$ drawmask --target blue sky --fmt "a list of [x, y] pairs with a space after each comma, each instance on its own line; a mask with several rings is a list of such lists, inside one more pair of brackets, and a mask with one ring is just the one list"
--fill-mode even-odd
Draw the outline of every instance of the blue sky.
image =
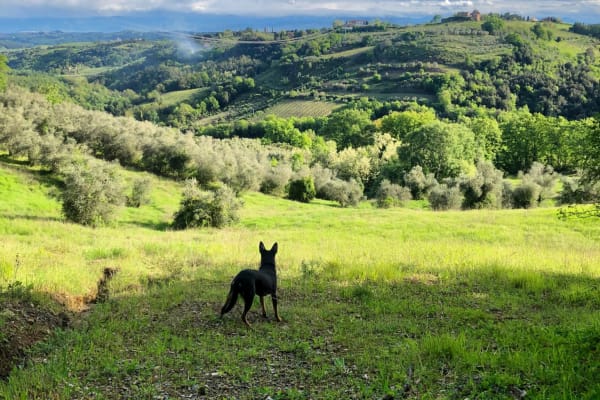
[[525, 16], [546, 17], [544, 16], [597, 15], [600, 23], [600, 0], [543, 0], [539, 1], [521, 0], [406, 0], [347, 0], [343, 1], [333, 0], [16, 0], [0, 0], [0, 17], [97, 16], [124, 15], [135, 12], [165, 10], [190, 13], [225, 14], [256, 16], [323, 15], [363, 15], [371, 17], [386, 16], [434, 15], [439, 14], [446, 16], [458, 11], [477, 9], [484, 13], [493, 12], [513, 12]]

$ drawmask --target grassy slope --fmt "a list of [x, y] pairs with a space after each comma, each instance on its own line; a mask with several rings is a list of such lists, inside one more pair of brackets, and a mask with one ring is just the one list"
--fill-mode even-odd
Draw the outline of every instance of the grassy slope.
[[[481, 31], [481, 23], [473, 22], [457, 23], [425, 25], [397, 28], [391, 28], [387, 31], [370, 34], [375, 44], [390, 39], [394, 40], [406, 32], [423, 32], [423, 36], [411, 42], [400, 41], [401, 44], [414, 46], [411, 62], [423, 62], [426, 68], [432, 67], [431, 61], [435, 59], [435, 71], [458, 71], [467, 56], [474, 61], [490, 60], [512, 52], [512, 46], [504, 42], [503, 35], [478, 35], [474, 32]], [[321, 74], [313, 70], [309, 72], [322, 81], [320, 91], [327, 94], [348, 97], [370, 96], [381, 100], [398, 99], [419, 99], [434, 100], [432, 96], [422, 92], [417, 88], [409, 88], [399, 87], [395, 78], [398, 72], [407, 69], [402, 63], [372, 63], [366, 58], [359, 57], [373, 50], [374, 46], [361, 46], [349, 50], [345, 49], [322, 55], [305, 57], [304, 61], [325, 61], [336, 60], [340, 61], [349, 78], [355, 79], [359, 82], [364, 82], [366, 78], [363, 69], [374, 69], [385, 75], [384, 80], [378, 84], [369, 83], [369, 88], [358, 92], [334, 90], [328, 88], [335, 83], [339, 83], [340, 79], [331, 76], [330, 70]], [[554, 38], [561, 37], [560, 41], [553, 40], [549, 41], [537, 40], [531, 30], [535, 23], [522, 21], [506, 21], [503, 30], [505, 34], [513, 32], [520, 34], [525, 41], [531, 45], [534, 52], [540, 55], [550, 64], [573, 62], [589, 48], [597, 48], [598, 41], [592, 38], [568, 32], [569, 24], [545, 24], [553, 33]], [[281, 72], [275, 67], [262, 72], [257, 78], [258, 84], [279, 89], [292, 89], [281, 83]], [[349, 33], [344, 41], [360, 43], [364, 34]], [[286, 104], [286, 99], [273, 107], [279, 107]], [[437, 59], [455, 60], [446, 64]], [[596, 67], [600, 67], [600, 56], [598, 60]], [[432, 58], [432, 52], [438, 55]]]
[[[82, 297], [93, 295], [104, 266], [121, 268], [110, 285], [112, 298], [77, 319], [72, 329], [61, 332], [32, 352], [33, 363], [0, 384], [0, 398], [154, 398], [161, 396], [211, 398], [379, 398], [387, 393], [412, 398], [516, 398], [525, 390], [528, 398], [585, 398], [600, 394], [597, 376], [600, 366], [600, 227], [595, 220], [558, 221], [554, 209], [436, 213], [422, 210], [341, 209], [329, 203], [300, 204], [256, 194], [247, 194], [239, 225], [221, 230], [163, 231], [177, 205], [179, 185], [155, 179], [151, 205], [124, 212], [113, 227], [92, 229], [62, 222], [59, 203], [48, 195], [54, 190], [47, 178], [13, 165], [0, 164], [0, 216], [2, 281], [23, 281], [77, 305]], [[285, 323], [262, 322], [256, 304], [250, 317], [254, 328], [248, 331], [239, 320], [239, 306], [222, 321], [217, 318], [231, 278], [239, 268], [256, 266], [258, 241], [279, 241], [280, 307]]]

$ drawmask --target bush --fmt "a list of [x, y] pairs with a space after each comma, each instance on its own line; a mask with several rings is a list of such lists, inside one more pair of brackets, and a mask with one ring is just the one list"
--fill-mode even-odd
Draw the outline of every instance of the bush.
[[288, 190], [288, 198], [292, 200], [308, 203], [316, 197], [316, 192], [314, 182], [312, 176], [308, 176], [298, 179], [293, 180], [289, 183]]
[[67, 165], [62, 171], [65, 187], [62, 194], [63, 203], [62, 208], [64, 215], [68, 220], [85, 225], [95, 226], [104, 223], [110, 222], [115, 215], [117, 207], [123, 203], [124, 197], [122, 184], [113, 166], [96, 160], [79, 160]]
[[335, 178], [335, 174], [331, 169], [324, 167], [319, 163], [311, 166], [310, 173], [313, 178], [316, 191], [316, 197], [321, 198], [325, 198], [325, 193], [322, 192], [322, 190], [328, 182]]
[[555, 192], [555, 186], [557, 181], [560, 177], [560, 175], [554, 172], [553, 166], [543, 164], [538, 162], [534, 162], [526, 174], [520, 173], [519, 174], [523, 181], [523, 183], [534, 183], [540, 186], [541, 190], [540, 189], [539, 200], [540, 202], [554, 196]]
[[513, 190], [512, 197], [513, 206], [516, 208], [533, 208], [537, 206], [539, 202], [540, 198], [540, 194], [542, 190], [541, 186], [533, 182], [524, 182]]
[[404, 175], [404, 181], [406, 186], [410, 191], [412, 198], [417, 200], [425, 198], [430, 190], [438, 184], [437, 181], [432, 173], [425, 175], [421, 166], [417, 165], [412, 168], [409, 172]]
[[509, 209], [514, 207], [513, 200], [513, 187], [511, 183], [509, 182], [503, 182], [502, 187], [502, 208], [504, 208]]
[[139, 208], [140, 206], [149, 203], [149, 195], [151, 187], [151, 183], [149, 179], [139, 179], [134, 182], [132, 187], [131, 194], [127, 196], [126, 205], [129, 207]]
[[195, 227], [215, 227], [219, 228], [236, 222], [238, 219], [237, 211], [241, 206], [241, 202], [237, 199], [233, 190], [225, 185], [218, 185], [207, 191], [200, 190], [195, 179], [186, 180], [186, 185], [184, 189], [183, 197], [180, 204], [180, 209], [174, 214], [174, 220], [172, 225], [174, 229], [185, 229]]
[[320, 193], [323, 199], [335, 201], [339, 203], [341, 207], [356, 206], [358, 204], [363, 195], [363, 190], [360, 184], [353, 180], [349, 181], [345, 181], [337, 178], [329, 181], [321, 188]]
[[563, 188], [559, 196], [559, 200], [560, 204], [580, 204], [591, 203], [600, 199], [600, 182], [594, 185], [584, 182], [579, 179], [568, 177], [562, 178]]
[[292, 170], [289, 164], [284, 163], [280, 163], [274, 166], [268, 166], [260, 184], [260, 192], [267, 194], [279, 195], [283, 194], [292, 174]]
[[376, 203], [377, 207], [383, 208], [387, 208], [395, 206], [401, 206], [407, 201], [412, 199], [411, 191], [408, 188], [400, 186], [401, 185], [391, 183], [388, 179], [384, 179], [381, 183], [377, 191], [376, 196]]
[[438, 211], [460, 209], [463, 202], [463, 196], [460, 190], [457, 186], [449, 186], [445, 183], [435, 186], [430, 192], [428, 198], [430, 205], [432, 209]]
[[495, 168], [491, 162], [482, 161], [477, 164], [477, 172], [474, 177], [462, 176], [459, 186], [464, 196], [464, 199], [462, 207], [466, 209], [487, 208], [502, 208], [503, 177], [503, 173]]

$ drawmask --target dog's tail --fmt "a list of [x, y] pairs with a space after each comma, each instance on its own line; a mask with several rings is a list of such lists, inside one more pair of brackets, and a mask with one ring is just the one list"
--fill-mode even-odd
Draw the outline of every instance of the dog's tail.
[[230, 311], [234, 307], [236, 303], [238, 298], [239, 290], [237, 283], [238, 282], [233, 282], [232, 284], [225, 303], [221, 311], [221, 316]]

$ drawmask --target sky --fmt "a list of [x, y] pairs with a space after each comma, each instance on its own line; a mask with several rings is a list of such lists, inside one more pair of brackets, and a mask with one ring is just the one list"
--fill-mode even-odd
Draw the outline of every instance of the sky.
[[347, 0], [343, 1], [333, 0], [15, 0], [0, 0], [0, 17], [20, 18], [64, 16], [108, 16], [125, 15], [142, 12], [164, 10], [188, 13], [241, 15], [271, 17], [297, 15], [350, 15], [374, 17], [385, 16], [437, 15], [448, 16], [456, 12], [477, 9], [483, 13], [496, 12], [503, 13], [508, 12], [526, 16], [547, 17], [545, 16], [597, 15], [600, 23], [600, 0], [542, 0], [538, 1], [524, 0]]

